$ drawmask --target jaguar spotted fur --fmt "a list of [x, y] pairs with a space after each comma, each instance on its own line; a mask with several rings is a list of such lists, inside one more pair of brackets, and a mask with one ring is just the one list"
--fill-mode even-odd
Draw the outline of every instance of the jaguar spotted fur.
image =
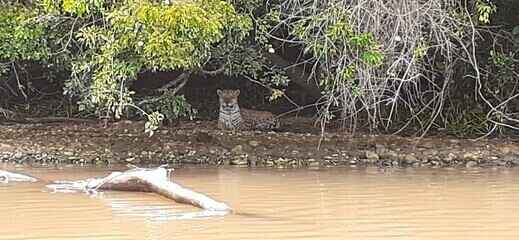
[[222, 90], [218, 89], [217, 94], [219, 97], [219, 102], [220, 106], [219, 111], [218, 128], [226, 130], [258, 130], [267, 131], [279, 128], [280, 123], [278, 118], [275, 117], [272, 113], [265, 111], [259, 111], [247, 109], [240, 109], [238, 102], [238, 97], [240, 93], [240, 90]]

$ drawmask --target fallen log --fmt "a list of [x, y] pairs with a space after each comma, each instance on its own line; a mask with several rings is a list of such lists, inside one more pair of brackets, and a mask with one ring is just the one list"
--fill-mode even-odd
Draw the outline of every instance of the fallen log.
[[83, 181], [59, 181], [46, 186], [55, 191], [60, 192], [77, 191], [94, 192], [98, 190], [140, 191], [143, 192], [154, 192], [180, 203], [190, 204], [205, 210], [214, 211], [231, 212], [232, 210], [227, 204], [217, 201], [203, 194], [192, 191], [177, 184], [169, 180], [168, 175], [168, 170], [162, 167], [152, 169], [140, 168], [133, 169], [123, 172], [114, 172], [103, 178], [88, 179]]
[[4, 183], [15, 182], [35, 182], [38, 180], [37, 179], [26, 175], [15, 173], [10, 172], [2, 170], [0, 170], [0, 182]]

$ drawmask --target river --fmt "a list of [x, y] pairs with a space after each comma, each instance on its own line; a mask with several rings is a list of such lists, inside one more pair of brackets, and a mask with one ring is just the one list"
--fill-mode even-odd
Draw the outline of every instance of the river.
[[188, 205], [179, 204], [151, 193], [119, 192], [105, 192], [92, 195], [81, 193], [52, 193], [44, 186], [54, 180], [73, 180], [104, 176], [120, 167], [107, 168], [103, 167], [15, 168], [9, 165], [3, 165], [3, 169], [29, 174], [43, 181], [35, 183], [16, 183], [0, 184], [0, 239], [85, 239], [226, 239], [364, 239], [407, 239], [411, 240], [428, 239], [440, 240], [445, 239], [519, 239], [519, 168], [448, 169], [444, 168], [347, 168], [278, 170], [266, 168], [179, 168], [174, 171], [173, 179], [180, 184], [229, 204], [236, 212], [225, 216], [201, 217], [198, 209]]

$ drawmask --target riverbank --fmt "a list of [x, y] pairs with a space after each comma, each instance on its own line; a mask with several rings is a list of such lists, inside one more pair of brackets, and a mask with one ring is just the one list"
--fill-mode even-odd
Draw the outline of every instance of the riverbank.
[[214, 121], [185, 122], [171, 128], [161, 128], [151, 138], [143, 133], [143, 122], [122, 121], [110, 124], [109, 128], [103, 128], [102, 124], [94, 122], [70, 122], [60, 123], [0, 125], [0, 161], [22, 164], [111, 164], [120, 163], [143, 164], [163, 164], [167, 163], [175, 165], [189, 164], [254, 166], [279, 168], [352, 166], [373, 165], [387, 167], [457, 167], [514, 166], [519, 165], [519, 141], [515, 139], [485, 139], [476, 141], [449, 137], [437, 137], [417, 138], [386, 135], [357, 135], [353, 137], [346, 133], [333, 130], [321, 137], [317, 128], [312, 125], [310, 120], [296, 120], [291, 132], [230, 132], [218, 130]]

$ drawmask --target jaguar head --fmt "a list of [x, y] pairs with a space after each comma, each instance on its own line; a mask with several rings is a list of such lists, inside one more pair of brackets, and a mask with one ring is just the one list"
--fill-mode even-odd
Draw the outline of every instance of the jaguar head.
[[235, 111], [239, 109], [238, 102], [238, 97], [240, 93], [240, 90], [222, 90], [218, 89], [217, 92], [219, 99], [220, 108], [225, 111]]

